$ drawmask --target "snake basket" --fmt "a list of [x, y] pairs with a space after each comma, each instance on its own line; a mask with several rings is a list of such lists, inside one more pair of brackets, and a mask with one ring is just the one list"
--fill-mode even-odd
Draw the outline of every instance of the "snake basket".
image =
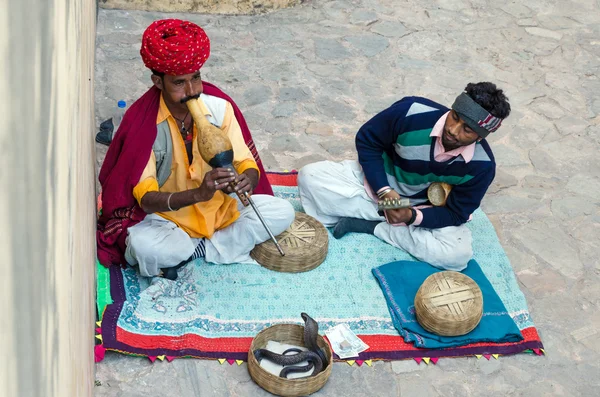
[[466, 334], [473, 330], [480, 322], [483, 312], [483, 299], [481, 291], [477, 284], [469, 277], [461, 273], [452, 271], [443, 271], [431, 275], [426, 279], [417, 292], [414, 302], [417, 320], [424, 329], [432, 333], [442, 336], [457, 336]]
[[305, 346], [304, 341], [304, 327], [299, 325], [291, 324], [277, 324], [263, 330], [256, 335], [251, 344], [248, 356], [248, 370], [251, 377], [260, 387], [273, 394], [281, 396], [303, 396], [311, 394], [321, 389], [327, 381], [332, 371], [332, 352], [328, 344], [321, 335], [317, 335], [317, 343], [319, 347], [323, 348], [329, 364], [317, 375], [303, 378], [293, 379], [282, 378], [272, 374], [262, 368], [256, 359], [253, 352], [257, 349], [265, 348], [269, 341], [273, 341], [300, 346]]
[[317, 267], [325, 260], [328, 250], [328, 233], [325, 227], [318, 221], [312, 217], [304, 213], [296, 212], [294, 221], [288, 229], [276, 237], [286, 256], [281, 256], [274, 243], [270, 239], [256, 246], [250, 253], [251, 257], [264, 267], [274, 271], [295, 273], [308, 271]]

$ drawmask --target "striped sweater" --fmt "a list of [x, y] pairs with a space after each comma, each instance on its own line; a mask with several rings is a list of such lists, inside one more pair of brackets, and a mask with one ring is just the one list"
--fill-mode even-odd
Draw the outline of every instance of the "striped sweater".
[[376, 191], [388, 185], [395, 189], [401, 196], [409, 198], [412, 206], [427, 203], [427, 189], [432, 182], [446, 182], [454, 186], [445, 207], [430, 207], [422, 209], [423, 219], [418, 226], [426, 228], [438, 228], [461, 225], [467, 221], [472, 213], [479, 207], [480, 203], [495, 175], [495, 161], [488, 143], [484, 140], [477, 142], [473, 158], [468, 163], [460, 155], [443, 162], [434, 161], [435, 137], [429, 136], [436, 123], [449, 109], [428, 99], [417, 97], [405, 97], [375, 116], [360, 128], [356, 137], [356, 144], [359, 160], [371, 189]]

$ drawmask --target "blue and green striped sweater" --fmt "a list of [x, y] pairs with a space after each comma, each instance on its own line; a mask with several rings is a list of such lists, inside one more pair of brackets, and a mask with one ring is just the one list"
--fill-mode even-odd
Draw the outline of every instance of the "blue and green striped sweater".
[[473, 159], [467, 164], [460, 155], [445, 162], [436, 162], [433, 157], [436, 138], [429, 135], [436, 123], [449, 109], [428, 99], [419, 97], [405, 97], [375, 116], [360, 128], [356, 137], [356, 144], [359, 160], [368, 182], [375, 192], [387, 185], [392, 187], [401, 195], [410, 199], [412, 206], [427, 202], [427, 188], [433, 182], [446, 182], [454, 186], [445, 206], [422, 209], [423, 219], [419, 227], [436, 228], [461, 225], [467, 221], [469, 217], [480, 205], [481, 201], [494, 177], [496, 164], [491, 150], [487, 142], [483, 140], [477, 143]]

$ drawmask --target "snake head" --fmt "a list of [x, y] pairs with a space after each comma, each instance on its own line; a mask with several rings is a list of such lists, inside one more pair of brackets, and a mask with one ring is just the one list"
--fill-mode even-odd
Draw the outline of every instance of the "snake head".
[[301, 312], [301, 316], [305, 323], [305, 326], [309, 326], [311, 329], [315, 329], [318, 334], [318, 323], [312, 318], [307, 314], [303, 312], [302, 314]]

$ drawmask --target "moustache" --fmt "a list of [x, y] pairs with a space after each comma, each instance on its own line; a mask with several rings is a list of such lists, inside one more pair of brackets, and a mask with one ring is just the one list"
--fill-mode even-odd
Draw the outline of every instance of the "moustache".
[[201, 94], [196, 94], [196, 95], [185, 97], [180, 100], [180, 103], [183, 104], [190, 100], [194, 99], [198, 99], [200, 95]]

